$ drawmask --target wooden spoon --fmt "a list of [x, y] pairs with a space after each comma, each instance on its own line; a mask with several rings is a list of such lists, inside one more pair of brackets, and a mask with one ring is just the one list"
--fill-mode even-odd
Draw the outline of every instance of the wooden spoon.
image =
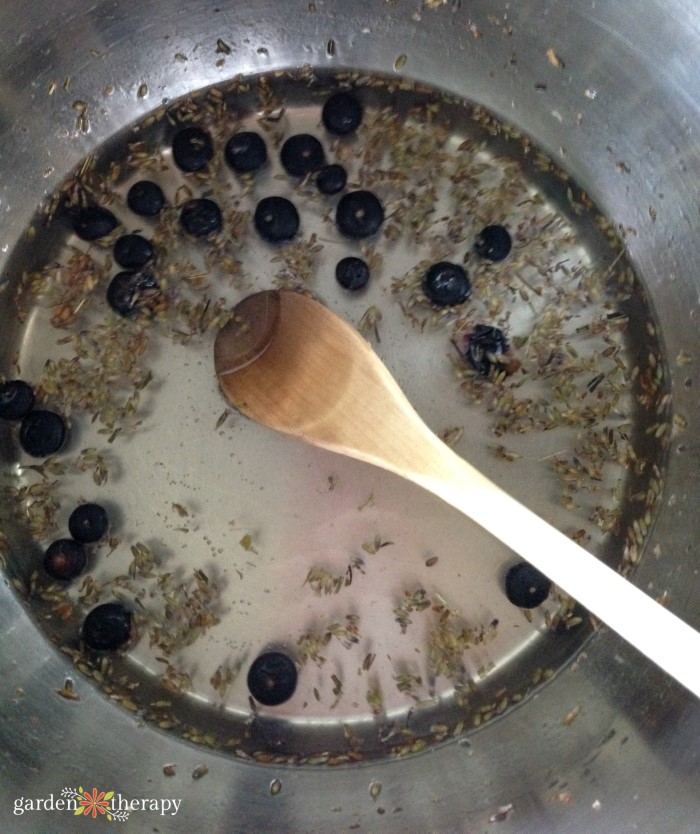
[[384, 468], [420, 485], [464, 513], [550, 578], [553, 582], [700, 698], [700, 634], [610, 568], [508, 495], [445, 445], [425, 425], [371, 347], [354, 328], [312, 298], [291, 291], [269, 291], [251, 295], [236, 306], [232, 320], [217, 334], [214, 353], [215, 367], [222, 393], [235, 408], [259, 423], [312, 444]]

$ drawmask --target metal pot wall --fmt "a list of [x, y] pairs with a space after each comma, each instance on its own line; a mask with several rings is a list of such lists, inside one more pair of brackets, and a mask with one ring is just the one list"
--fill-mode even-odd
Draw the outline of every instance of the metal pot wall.
[[[700, 12], [687, 0], [614, 0], [494, 2], [319, 1], [150, 0], [49, 5], [41, 0], [5, 4], [0, 35], [0, 268], [41, 201], [87, 153], [167, 97], [171, 99], [231, 76], [310, 64], [324, 69], [347, 67], [393, 75], [396, 57], [405, 55], [402, 74], [482, 104], [518, 127], [564, 165], [614, 222], [637, 230], [626, 241], [661, 327], [676, 412], [689, 422], [670, 447], [664, 503], [634, 581], [653, 592], [667, 591], [670, 608], [700, 628], [700, 582], [697, 559], [698, 373], [700, 299], [693, 247], [700, 224], [700, 157], [694, 137], [700, 129]], [[595, 634], [576, 663], [516, 710], [471, 735], [468, 743], [453, 743], [407, 760], [388, 760], [337, 769], [289, 768], [253, 765], [188, 745], [141, 725], [90, 687], [82, 687], [80, 705], [56, 697], [54, 684], [70, 674], [71, 666], [42, 637], [7, 584], [2, 584], [0, 610], [2, 687], [0, 812], [6, 832], [76, 831], [82, 823], [67, 815], [12, 814], [14, 798], [55, 796], [68, 783], [117, 784], [124, 796], [177, 796], [183, 803], [177, 816], [131, 820], [125, 826], [132, 831], [319, 832], [353, 830], [380, 832], [582, 832], [691, 834], [700, 820], [700, 704], [605, 629]], [[91, 132], [76, 133], [73, 97], [87, 102]], [[75, 95], [48, 95], [49, 84], [69, 78]], [[232, 45], [224, 67], [217, 66], [216, 38]], [[579, 720], [564, 727], [561, 717], [580, 704]], [[165, 762], [178, 762], [178, 778], [163, 776]], [[201, 764], [209, 767], [205, 780], [189, 778]], [[147, 80], [151, 98], [138, 98], [138, 87]], [[372, 781], [383, 784], [380, 798], [369, 794]], [[546, 56], [552, 48], [564, 66], [554, 66]], [[116, 92], [106, 100], [100, 91], [109, 84]], [[673, 361], [684, 354], [693, 358], [687, 366]], [[282, 790], [269, 791], [277, 778]]]

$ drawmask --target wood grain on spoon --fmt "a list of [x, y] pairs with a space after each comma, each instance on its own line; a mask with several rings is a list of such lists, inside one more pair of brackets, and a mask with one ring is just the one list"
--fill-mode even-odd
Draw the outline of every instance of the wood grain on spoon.
[[700, 698], [700, 634], [611, 569], [511, 497], [447, 447], [425, 425], [371, 347], [354, 328], [310, 297], [288, 291], [268, 291], [249, 296], [236, 307], [233, 319], [216, 335], [215, 368], [222, 392], [234, 407], [261, 424], [328, 450], [366, 461], [413, 481], [464, 513], [549, 577], [556, 584]]

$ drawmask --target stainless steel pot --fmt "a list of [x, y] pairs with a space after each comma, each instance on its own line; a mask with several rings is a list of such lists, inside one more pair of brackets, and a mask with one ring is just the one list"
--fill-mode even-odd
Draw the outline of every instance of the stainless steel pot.
[[[309, 64], [318, 68], [349, 67], [391, 75], [401, 54], [401, 73], [482, 104], [529, 135], [565, 167], [615, 222], [629, 229], [627, 245], [660, 322], [671, 379], [674, 410], [689, 421], [670, 446], [664, 503], [634, 582], [656, 593], [666, 589], [670, 608], [700, 628], [700, 581], [697, 564], [698, 372], [700, 295], [694, 261], [694, 237], [700, 228], [700, 157], [694, 137], [700, 129], [700, 14], [688, 0], [625, 2], [618, 0], [491, 2], [278, 1], [152, 0], [88, 3], [81, 0], [53, 7], [40, 0], [6, 4], [0, 35], [0, 266], [30, 220], [37, 205], [87, 153], [166, 97], [171, 99], [230, 76]], [[388, 760], [341, 768], [288, 768], [252, 765], [192, 747], [138, 723], [89, 687], [82, 687], [80, 705], [53, 695], [72, 667], [42, 637], [6, 583], [0, 593], [2, 695], [0, 812], [6, 832], [77, 831], [85, 821], [46, 812], [12, 814], [17, 797], [46, 797], [69, 784], [117, 785], [123, 796], [182, 798], [178, 815], [134, 818], [124, 825], [132, 831], [319, 832], [354, 830], [381, 832], [630, 832], [690, 834], [700, 826], [700, 705], [608, 631], [596, 632], [577, 661], [526, 703], [460, 742], [405, 760]], [[88, 104], [90, 133], [75, 132], [74, 97]], [[51, 84], [71, 77], [74, 95], [48, 95]], [[223, 66], [218, 66], [217, 37], [232, 46]], [[582, 712], [570, 727], [561, 720], [577, 704]], [[168, 779], [162, 771], [164, 763], [177, 762], [177, 775]], [[190, 778], [202, 764], [209, 768], [205, 779]], [[150, 97], [139, 98], [139, 86], [147, 81]], [[546, 52], [552, 49], [563, 65], [555, 67]], [[107, 99], [100, 92], [110, 84], [116, 92]]]

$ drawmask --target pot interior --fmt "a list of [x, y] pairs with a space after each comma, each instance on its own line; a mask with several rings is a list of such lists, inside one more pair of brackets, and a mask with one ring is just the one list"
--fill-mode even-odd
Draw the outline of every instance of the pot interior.
[[[70, 153], [45, 169], [50, 188], [37, 212], [17, 212], [3, 273], [2, 377], [29, 380], [41, 405], [65, 416], [69, 439], [55, 456], [35, 458], [21, 449], [18, 423], [3, 423], [5, 569], [16, 616], [62, 677], [55, 688], [69, 706], [77, 690], [97, 720], [102, 714], [131, 734], [143, 722], [159, 747], [228, 761], [227, 767], [264, 763], [272, 797], [314, 765], [346, 766], [333, 785], [367, 782], [356, 766], [421, 767], [425, 750], [471, 762], [475, 747], [486, 779], [509, 748], [502, 740], [540, 716], [546, 739], [535, 744], [538, 775], [552, 771], [544, 752], [557, 739], [554, 796], [567, 796], [566, 768], [607, 747], [614, 721], [628, 722], [646, 739], [650, 729], [629, 704], [617, 714], [625, 680], [654, 674], [594, 623], [572, 598], [553, 587], [543, 605], [524, 610], [506, 600], [504, 578], [519, 558], [436, 499], [389, 474], [277, 436], [230, 411], [217, 389], [212, 360], [213, 337], [235, 303], [254, 290], [283, 287], [313, 294], [363, 331], [428, 425], [496, 482], [605, 560], [665, 599], [682, 576], [663, 539], [665, 496], [673, 508], [689, 417], [671, 406], [671, 391], [693, 388], [684, 370], [693, 337], [668, 330], [668, 311], [634, 224], [623, 221], [617, 197], [585, 163], [591, 147], [560, 148], [525, 115], [505, 119], [497, 87], [482, 95], [409, 64], [414, 53], [398, 51], [382, 72], [335, 60], [338, 38], [323, 42], [328, 66], [306, 67], [280, 52], [274, 73], [237, 64], [220, 79], [183, 79], [160, 101], [145, 80], [134, 87], [139, 118], [126, 117], [119, 85], [102, 86], [106, 124], [91, 101], [71, 96], [71, 135], [89, 154]], [[370, 190], [381, 199], [386, 217], [378, 235], [351, 241], [337, 227], [337, 197], [320, 194], [315, 177], [291, 178], [279, 162], [283, 141], [300, 132], [318, 136], [328, 162], [345, 166], [350, 190]], [[153, 242], [157, 294], [134, 315], [120, 316], [109, 306], [107, 288], [117, 272], [112, 245], [122, 232], [141, 234]], [[88, 568], [69, 583], [53, 580], [42, 566], [47, 546], [66, 535], [70, 512], [86, 500], [106, 507], [110, 532], [88, 550]], [[294, 662], [298, 685], [289, 701], [269, 707], [252, 698], [249, 671], [256, 656], [279, 651]], [[118, 652], [91, 651], [84, 642], [84, 616], [98, 605], [116, 601], [132, 614], [131, 638]], [[299, 211], [302, 229], [291, 244], [273, 245], [259, 239], [252, 218], [259, 199], [273, 195], [289, 198]], [[441, 307], [426, 296], [424, 277], [430, 265], [446, 261], [464, 266], [471, 284], [468, 300]], [[223, 159], [226, 141], [242, 129], [258, 132], [267, 144], [269, 163], [254, 176], [238, 177]], [[333, 136], [321, 123], [321, 106], [338, 89], [349, 90], [364, 107], [363, 125], [349, 137]], [[184, 173], [172, 157], [173, 138], [195, 124], [212, 138], [215, 156], [202, 172]], [[223, 211], [223, 231], [198, 240], [182, 231], [181, 208], [192, 198], [212, 199]], [[98, 203], [113, 212], [120, 227], [107, 239], [88, 243], [75, 235], [75, 208]], [[155, 218], [138, 217], [126, 205], [129, 188], [144, 177], [163, 188], [167, 207]], [[511, 367], [490, 352], [481, 373], [467, 352], [479, 324], [500, 329]], [[507, 228], [514, 246], [503, 262], [480, 257], [474, 243], [489, 224]], [[339, 259], [364, 258], [372, 273], [366, 289], [348, 292], [334, 278]], [[509, 823], [513, 808], [502, 780], [483, 819]], [[672, 715], [689, 720], [697, 707], [664, 680]], [[628, 155], [599, 151], [619, 180], [634, 175]], [[542, 67], [558, 82], [568, 61], [550, 47]], [[369, 796], [374, 806], [384, 783], [412, 781], [372, 774]], [[522, 774], [528, 742], [512, 758], [509, 772]], [[534, 74], [534, 96], [548, 95], [548, 84]], [[583, 92], [584, 106], [601, 93], [591, 84]], [[214, 65], [231, 55], [223, 38]], [[655, 224], [659, 208], [648, 206], [646, 219]], [[268, 61], [271, 48], [262, 44], [255, 54]], [[446, 805], [459, 809], [458, 790]]]

